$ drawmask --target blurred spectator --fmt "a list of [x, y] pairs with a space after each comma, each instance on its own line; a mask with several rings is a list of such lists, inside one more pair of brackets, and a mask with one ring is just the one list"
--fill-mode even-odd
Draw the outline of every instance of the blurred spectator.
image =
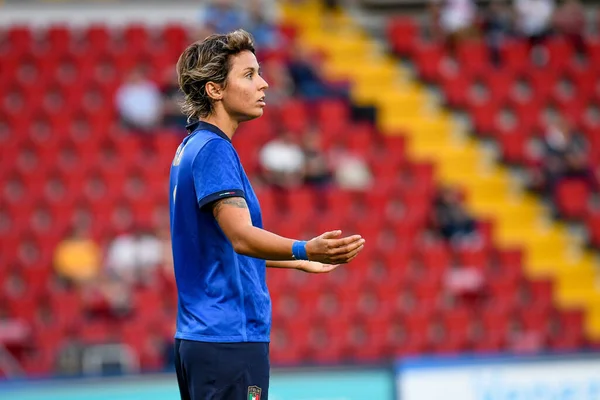
[[111, 276], [130, 284], [143, 283], [147, 283], [152, 280], [157, 267], [162, 264], [164, 248], [162, 242], [149, 230], [139, 229], [132, 233], [124, 233], [114, 238], [110, 244], [107, 252], [106, 267], [107, 271]]
[[585, 138], [581, 135], [574, 133], [567, 120], [559, 116], [550, 119], [543, 137], [543, 148], [541, 156], [541, 169], [534, 173], [532, 185], [534, 189], [540, 190], [550, 196], [552, 196], [556, 186], [563, 178], [569, 178], [582, 179], [588, 183], [594, 189], [594, 180], [587, 152], [588, 147]]
[[82, 374], [82, 360], [84, 351], [86, 346], [81, 341], [78, 337], [71, 332], [67, 331], [66, 336], [57, 350], [56, 363], [56, 373], [61, 376], [77, 376]]
[[177, 74], [175, 69], [169, 69], [167, 72], [168, 76], [164, 84], [161, 89], [163, 100], [162, 108], [163, 126], [175, 130], [183, 132], [187, 122], [186, 116], [181, 112], [180, 103], [183, 97], [183, 95], [179, 88], [177, 80]]
[[266, 143], [260, 151], [259, 158], [264, 177], [266, 182], [279, 188], [291, 188], [300, 186], [304, 179], [304, 174], [305, 158], [302, 149], [297, 142], [296, 137], [291, 132], [285, 131], [277, 137]]
[[97, 243], [90, 237], [85, 229], [79, 226], [75, 226], [67, 238], [60, 242], [54, 252], [54, 268], [59, 277], [65, 279], [67, 283], [80, 284], [89, 282], [98, 275], [101, 265], [101, 256], [100, 249]]
[[441, 0], [440, 25], [449, 46], [450, 50], [454, 50], [457, 43], [463, 39], [473, 35], [475, 27], [474, 25], [476, 14], [476, 7], [472, 0]]
[[369, 189], [373, 182], [373, 177], [367, 162], [361, 155], [351, 153], [345, 150], [337, 150], [332, 153], [332, 161], [334, 172], [334, 179], [337, 186], [344, 189], [360, 191]]
[[248, 3], [248, 17], [247, 30], [253, 35], [255, 42], [258, 51], [266, 50], [276, 48], [281, 45], [281, 40], [278, 28], [276, 24], [277, 13], [267, 13], [271, 10], [276, 10], [276, 4], [269, 4], [264, 0], [250, 0]]
[[200, 31], [197, 36], [202, 39], [211, 34], [223, 34], [244, 27], [248, 21], [248, 16], [246, 10], [233, 0], [210, 0], [200, 11]]
[[433, 224], [441, 236], [447, 240], [453, 245], [473, 244], [477, 242], [476, 221], [470, 216], [461, 202], [458, 191], [448, 187], [441, 187], [434, 200], [433, 209]]
[[303, 147], [305, 162], [304, 174], [305, 182], [309, 185], [317, 187], [323, 187], [329, 184], [332, 180], [332, 176], [327, 158], [323, 150], [321, 140], [321, 133], [317, 130], [311, 130], [304, 135], [303, 140]]
[[317, 60], [314, 54], [301, 45], [296, 44], [291, 52], [291, 58], [288, 63], [288, 70], [293, 82], [296, 96], [302, 97], [308, 100], [315, 100], [327, 97], [337, 97], [348, 98], [347, 91], [336, 87], [328, 83], [320, 73], [320, 69], [317, 64]]
[[512, 16], [506, 0], [492, 0], [489, 5], [484, 17], [483, 25], [485, 40], [489, 50], [492, 63], [497, 66], [501, 65], [500, 50], [504, 42], [512, 33]]
[[294, 85], [291, 77], [285, 63], [275, 58], [270, 58], [261, 63], [262, 72], [265, 79], [269, 84], [269, 88], [266, 95], [267, 100], [270, 104], [277, 105], [285, 103], [292, 95], [294, 90]]
[[141, 70], [137, 69], [130, 74], [127, 81], [118, 90], [116, 96], [116, 103], [121, 120], [124, 126], [135, 131], [148, 132], [153, 130], [158, 125], [162, 118], [161, 114], [162, 100], [160, 91], [156, 84], [146, 79]]
[[96, 318], [100, 317], [115, 318], [120, 318], [129, 315], [133, 308], [132, 295], [132, 288], [129, 282], [123, 280], [118, 277], [105, 272], [99, 278], [93, 286], [88, 286], [82, 295], [84, 307], [90, 316]]
[[459, 297], [466, 296], [471, 296], [480, 293], [484, 286], [485, 281], [481, 266], [456, 266], [447, 270], [444, 279], [444, 283], [447, 290], [455, 296]]
[[586, 54], [586, 48], [584, 36], [586, 23], [584, 10], [583, 6], [579, 0], [564, 0], [562, 5], [557, 9], [554, 18], [554, 24], [558, 32], [562, 33], [572, 44], [579, 54]]
[[427, 34], [430, 40], [435, 42], [439, 42], [443, 41], [444, 37], [444, 33], [441, 24], [441, 0], [432, 0], [428, 2], [427, 13], [427, 17], [428, 21], [427, 26]]
[[529, 39], [531, 45], [536, 45], [540, 43], [547, 37], [550, 32], [553, 12], [554, 12], [555, 5], [553, 0], [515, 0], [514, 5], [516, 17], [516, 29], [519, 34]]

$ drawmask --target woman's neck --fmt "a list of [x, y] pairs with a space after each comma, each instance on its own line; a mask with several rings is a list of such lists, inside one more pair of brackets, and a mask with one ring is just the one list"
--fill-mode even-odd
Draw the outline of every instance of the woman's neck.
[[226, 115], [218, 115], [214, 113], [205, 117], [200, 119], [201, 121], [209, 123], [216, 126], [220, 129], [231, 139], [232, 139], [235, 132], [239, 124], [239, 123]]

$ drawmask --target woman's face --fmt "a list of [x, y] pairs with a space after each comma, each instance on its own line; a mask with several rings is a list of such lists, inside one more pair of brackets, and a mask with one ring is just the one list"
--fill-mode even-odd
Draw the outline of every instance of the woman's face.
[[223, 91], [223, 96], [222, 100], [223, 106], [227, 113], [239, 122], [250, 120], [262, 116], [265, 105], [265, 91], [269, 86], [259, 73], [259, 65], [254, 54], [249, 51], [244, 51], [231, 57], [231, 67], [227, 79], [227, 83]]

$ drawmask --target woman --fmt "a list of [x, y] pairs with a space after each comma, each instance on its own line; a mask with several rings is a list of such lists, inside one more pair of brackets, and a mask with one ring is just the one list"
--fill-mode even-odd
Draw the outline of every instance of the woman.
[[307, 242], [284, 238], [262, 229], [260, 206], [231, 141], [239, 124], [261, 116], [265, 105], [265, 91], [269, 86], [260, 75], [251, 35], [242, 30], [223, 35], [213, 35], [188, 47], [182, 54], [177, 65], [179, 85], [185, 97], [182, 109], [192, 122], [188, 127], [189, 134], [178, 148], [171, 167], [170, 200], [171, 231], [175, 273], [179, 299], [175, 349], [178, 381], [182, 399], [267, 399], [269, 380], [269, 339], [271, 319], [271, 305], [265, 278], [265, 267], [292, 268], [315, 273], [332, 271], [338, 265], [352, 260], [363, 248], [364, 240], [358, 235], [342, 238], [340, 230], [327, 232]]

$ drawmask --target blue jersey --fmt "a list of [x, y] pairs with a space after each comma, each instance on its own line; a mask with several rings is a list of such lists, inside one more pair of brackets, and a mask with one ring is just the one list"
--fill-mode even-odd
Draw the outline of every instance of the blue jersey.
[[237, 154], [229, 138], [216, 126], [203, 122], [196, 122], [188, 127], [193, 132], [185, 138], [178, 149], [171, 166], [170, 179], [170, 222], [175, 273], [178, 295], [178, 309], [176, 338], [210, 342], [269, 342], [271, 319], [271, 302], [266, 283], [266, 261], [238, 254], [215, 220], [211, 208], [211, 202], [227, 197], [243, 197], [247, 202], [253, 225], [262, 229], [260, 206]]

